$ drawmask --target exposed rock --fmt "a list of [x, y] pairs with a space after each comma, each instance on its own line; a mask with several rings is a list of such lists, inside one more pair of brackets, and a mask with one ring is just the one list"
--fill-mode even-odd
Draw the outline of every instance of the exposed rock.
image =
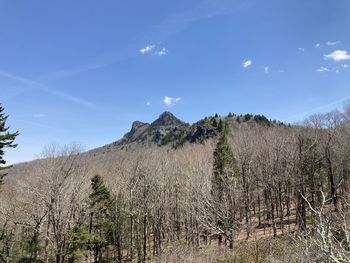
[[153, 135], [152, 137], [152, 141], [159, 143], [167, 134], [165, 131], [161, 130], [156, 130]]
[[157, 120], [154, 121], [151, 125], [152, 127], [163, 126], [186, 125], [187, 125], [186, 123], [182, 121], [177, 118], [171, 113], [166, 111], [167, 112], [162, 113]]
[[123, 138], [111, 144], [101, 147], [110, 151], [114, 147], [124, 147], [132, 143], [154, 143], [158, 145], [165, 145], [170, 144], [174, 147], [181, 145], [187, 141], [191, 143], [202, 141], [208, 138], [214, 137], [217, 134], [215, 128], [202, 123], [197, 123], [190, 126], [190, 125], [182, 121], [169, 112], [164, 112], [155, 121], [150, 124], [138, 121], [133, 122], [131, 129], [128, 133], [125, 134]]
[[142, 127], [148, 125], [146, 126], [150, 125], [148, 123], [144, 123], [139, 121], [135, 121], [132, 123], [132, 127], [130, 131], [131, 132], [128, 132], [125, 136], [129, 138], [133, 138], [131, 137]]
[[206, 125], [200, 125], [196, 124], [192, 126], [185, 139], [191, 143], [192, 143], [206, 139], [213, 137], [217, 135], [217, 132], [215, 128], [210, 127]]

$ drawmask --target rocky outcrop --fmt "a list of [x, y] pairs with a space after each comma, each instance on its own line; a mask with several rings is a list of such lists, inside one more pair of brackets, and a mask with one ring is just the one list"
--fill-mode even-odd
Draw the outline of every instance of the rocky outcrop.
[[166, 111], [167, 112], [162, 113], [157, 120], [154, 121], [151, 125], [151, 127], [168, 126], [180, 126], [187, 125], [186, 123], [177, 118], [170, 112]]
[[124, 137], [126, 137], [130, 139], [134, 137], [135, 133], [136, 135], [137, 133], [140, 129], [140, 128], [144, 127], [145, 129], [145, 126], [149, 126], [149, 124], [148, 123], [144, 123], [139, 121], [136, 121], [132, 123], [132, 127], [130, 131], [126, 134], [125, 135]]
[[139, 121], [132, 122], [131, 130], [127, 133], [126, 133], [122, 139], [113, 143], [108, 146], [125, 146], [131, 143], [154, 143], [158, 145], [165, 145], [170, 144], [176, 147], [186, 142], [194, 143], [197, 142], [201, 142], [206, 139], [213, 137], [217, 135], [216, 129], [209, 125], [201, 123], [190, 125], [177, 118], [171, 113], [166, 111], [159, 116], [155, 121], [150, 124]]
[[186, 136], [186, 140], [192, 143], [205, 140], [206, 139], [214, 137], [218, 134], [217, 133], [216, 129], [207, 125], [202, 125], [194, 124], [189, 131]]

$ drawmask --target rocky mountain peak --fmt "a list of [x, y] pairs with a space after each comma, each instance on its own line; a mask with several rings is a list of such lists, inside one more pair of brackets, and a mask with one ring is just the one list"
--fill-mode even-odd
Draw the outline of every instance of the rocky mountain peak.
[[134, 121], [132, 124], [131, 132], [134, 132], [141, 127], [145, 125], [146, 125], [148, 124], [140, 121]]
[[162, 113], [157, 120], [156, 120], [150, 125], [155, 126], [165, 126], [180, 125], [184, 125], [185, 123], [179, 119], [174, 116], [171, 112], [166, 111]]

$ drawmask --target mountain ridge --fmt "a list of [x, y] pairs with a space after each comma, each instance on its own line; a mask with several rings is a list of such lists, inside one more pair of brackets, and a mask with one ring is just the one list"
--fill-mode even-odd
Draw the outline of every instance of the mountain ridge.
[[186, 143], [201, 143], [208, 139], [215, 138], [220, 132], [221, 126], [220, 122], [224, 122], [230, 125], [238, 124], [243, 122], [250, 123], [255, 123], [263, 125], [283, 124], [284, 123], [268, 120], [264, 115], [254, 115], [252, 114], [238, 115], [231, 113], [225, 116], [220, 116], [216, 114], [213, 116], [206, 117], [192, 124], [187, 123], [178, 118], [173, 113], [166, 111], [161, 113], [157, 119], [150, 123], [139, 121], [139, 120], [132, 122], [131, 129], [120, 139], [111, 143], [89, 151], [111, 151], [115, 148], [117, 149], [127, 147], [134, 144], [140, 145], [141, 144], [146, 146], [152, 144], [160, 146], [170, 145], [173, 148], [177, 148]]

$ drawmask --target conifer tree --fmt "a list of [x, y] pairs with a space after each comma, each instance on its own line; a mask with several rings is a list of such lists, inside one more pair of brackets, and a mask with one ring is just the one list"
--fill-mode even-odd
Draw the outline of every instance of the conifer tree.
[[23, 232], [23, 236], [22, 245], [23, 249], [26, 253], [26, 256], [21, 258], [18, 263], [25, 263], [29, 262], [34, 263], [40, 263], [44, 261], [39, 258], [39, 255], [42, 249], [40, 237], [39, 226], [37, 225], [34, 229], [29, 228], [25, 228]]
[[6, 123], [8, 116], [9, 115], [5, 115], [4, 110], [4, 109], [0, 103], [0, 186], [0, 188], [3, 183], [3, 179], [7, 174], [8, 173], [1, 172], [2, 170], [7, 169], [11, 166], [5, 166], [6, 162], [3, 157], [5, 153], [4, 149], [8, 147], [10, 148], [14, 148], [18, 145], [14, 144], [15, 137], [19, 134], [18, 132], [10, 133], [9, 131], [9, 127], [6, 127]]
[[97, 175], [92, 178], [91, 182], [92, 192], [89, 197], [90, 199], [90, 215], [89, 232], [91, 236], [91, 243], [94, 253], [95, 262], [99, 262], [102, 258], [103, 249], [111, 242], [113, 230], [112, 213], [113, 207], [113, 203], [110, 192], [99, 175]]
[[89, 205], [86, 212], [85, 208], [81, 213], [82, 219], [73, 228], [66, 233], [67, 241], [67, 245], [64, 252], [64, 256], [67, 258], [68, 262], [85, 262], [91, 253], [92, 252], [94, 262], [104, 262], [109, 259], [105, 257], [107, 246], [112, 243], [114, 225], [113, 222], [113, 208], [114, 204], [110, 192], [99, 175], [95, 175], [91, 180], [91, 185], [92, 191], [89, 196]]
[[215, 117], [213, 119], [212, 117], [211, 124], [213, 127], [217, 127], [218, 123]]
[[64, 256], [66, 256], [69, 263], [70, 262], [75, 263], [75, 262], [80, 263], [85, 262], [89, 254], [90, 242], [90, 240], [93, 240], [93, 236], [89, 233], [88, 228], [85, 224], [77, 224], [77, 225], [67, 232], [66, 235], [68, 239], [66, 248], [64, 252]]
[[[212, 191], [213, 197], [217, 205], [218, 209], [215, 213], [216, 213], [217, 222], [218, 226], [221, 230], [225, 231], [230, 239], [230, 248], [233, 238], [231, 234], [233, 231], [234, 215], [232, 209], [228, 211], [225, 209], [228, 207], [233, 207], [234, 195], [235, 194], [232, 190], [233, 177], [237, 177], [239, 173], [239, 169], [235, 158], [228, 142], [227, 137], [228, 130], [225, 123], [221, 122], [222, 127], [217, 145], [214, 151], [213, 175], [212, 184]], [[223, 244], [222, 243], [222, 236], [220, 233], [219, 238], [219, 245]]]
[[217, 131], [220, 133], [222, 133], [224, 129], [224, 127], [222, 119], [220, 119], [218, 124], [217, 127]]

